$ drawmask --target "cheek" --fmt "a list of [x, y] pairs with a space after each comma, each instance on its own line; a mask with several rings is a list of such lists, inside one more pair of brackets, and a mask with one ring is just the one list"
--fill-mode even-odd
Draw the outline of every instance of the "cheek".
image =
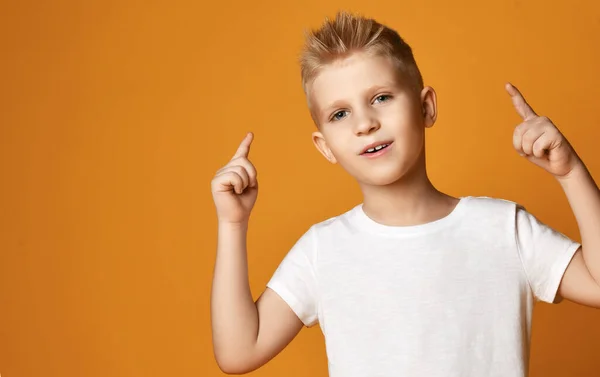
[[339, 133], [339, 135], [331, 135], [328, 139], [333, 141], [328, 144], [329, 148], [336, 159], [338, 164], [346, 170], [352, 173], [355, 169], [360, 157], [357, 153], [357, 148], [356, 140], [353, 140], [343, 133]]
[[336, 129], [330, 129], [323, 133], [323, 135], [327, 141], [328, 147], [331, 151], [337, 158], [341, 157], [346, 154], [348, 154], [348, 150], [352, 148], [348, 146], [352, 143], [346, 132], [341, 132], [344, 131], [340, 128]]
[[337, 138], [335, 143], [329, 143], [329, 147], [332, 153], [340, 164], [344, 165], [344, 162], [351, 158], [351, 149], [344, 143]]
[[420, 128], [414, 126], [410, 127], [403, 129], [399, 139], [400, 143], [403, 147], [403, 149], [406, 153], [411, 154], [416, 151], [420, 150], [424, 142], [424, 128]]
[[418, 119], [418, 115], [415, 110], [413, 106], [408, 103], [404, 102], [399, 102], [382, 110], [379, 115], [380, 116], [380, 120], [383, 126], [391, 126], [398, 129], [405, 128], [411, 124], [415, 124]]
[[398, 128], [398, 131], [407, 134], [411, 134], [424, 128], [424, 119], [419, 109], [413, 106], [406, 105], [399, 108], [396, 111], [389, 115], [391, 124], [395, 124]]

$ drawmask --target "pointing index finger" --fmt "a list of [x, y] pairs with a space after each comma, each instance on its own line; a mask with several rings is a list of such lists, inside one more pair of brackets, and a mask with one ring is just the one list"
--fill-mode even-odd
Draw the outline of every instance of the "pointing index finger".
[[232, 159], [238, 158], [241, 157], [248, 157], [249, 152], [250, 150], [250, 146], [253, 140], [253, 133], [249, 132], [242, 141]]
[[526, 121], [535, 117], [537, 117], [537, 115], [534, 111], [526, 101], [523, 96], [520, 92], [513, 84], [508, 83], [504, 86], [511, 97], [514, 106], [519, 115]]

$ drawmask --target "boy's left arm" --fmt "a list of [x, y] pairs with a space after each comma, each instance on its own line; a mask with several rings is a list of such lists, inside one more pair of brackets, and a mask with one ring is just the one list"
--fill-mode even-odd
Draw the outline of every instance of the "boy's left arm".
[[552, 174], [562, 186], [575, 216], [579, 228], [582, 246], [576, 252], [565, 272], [559, 287], [557, 302], [563, 298], [583, 305], [600, 308], [600, 191], [588, 170], [571, 145], [554, 124], [546, 117], [538, 116], [525, 100], [517, 88], [508, 83], [505, 88], [510, 95], [516, 110], [524, 121], [516, 127], [513, 134], [513, 145], [519, 154]]

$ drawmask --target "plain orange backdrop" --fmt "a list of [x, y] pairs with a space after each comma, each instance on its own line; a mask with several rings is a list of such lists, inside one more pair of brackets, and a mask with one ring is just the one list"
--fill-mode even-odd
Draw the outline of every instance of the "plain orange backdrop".
[[[213, 173], [226, 163], [247, 131], [256, 133], [250, 156], [259, 171], [260, 195], [252, 216], [248, 244], [251, 288], [256, 298], [285, 254], [309, 225], [340, 213], [362, 200], [356, 184], [337, 166], [329, 165], [311, 144], [312, 124], [302, 95], [297, 59], [304, 31], [341, 9], [362, 12], [394, 27], [412, 45], [426, 82], [438, 91], [439, 121], [427, 133], [428, 170], [434, 185], [453, 195], [486, 195], [518, 201], [548, 224], [580, 241], [576, 223], [563, 192], [551, 176], [519, 157], [511, 147], [512, 130], [520, 121], [503, 86], [507, 80], [518, 86], [537, 113], [549, 116], [572, 142], [596, 178], [600, 177], [599, 127], [600, 3], [594, 0], [402, 1], [171, 1], [8, 1], [0, 3], [0, 105], [0, 374], [4, 377], [85, 377], [221, 376], [212, 354], [209, 301], [216, 246], [216, 220], [210, 189]], [[600, 369], [600, 312], [567, 302], [559, 305], [536, 304], [530, 376], [597, 376]], [[327, 376], [324, 340], [318, 327], [302, 331], [288, 348], [253, 376]]]

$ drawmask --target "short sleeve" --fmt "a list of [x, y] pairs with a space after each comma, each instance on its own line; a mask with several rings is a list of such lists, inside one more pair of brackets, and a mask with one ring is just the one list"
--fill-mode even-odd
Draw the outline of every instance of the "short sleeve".
[[568, 237], [543, 223], [523, 207], [516, 205], [516, 226], [515, 233], [518, 250], [531, 288], [536, 299], [549, 303], [554, 302], [562, 277], [574, 254], [581, 244], [572, 240]]
[[317, 284], [314, 266], [316, 251], [316, 245], [314, 231], [311, 227], [306, 233], [302, 235], [282, 260], [267, 285], [271, 289], [277, 293], [290, 307], [304, 324], [305, 326], [310, 327], [316, 324], [318, 320], [317, 309]]

